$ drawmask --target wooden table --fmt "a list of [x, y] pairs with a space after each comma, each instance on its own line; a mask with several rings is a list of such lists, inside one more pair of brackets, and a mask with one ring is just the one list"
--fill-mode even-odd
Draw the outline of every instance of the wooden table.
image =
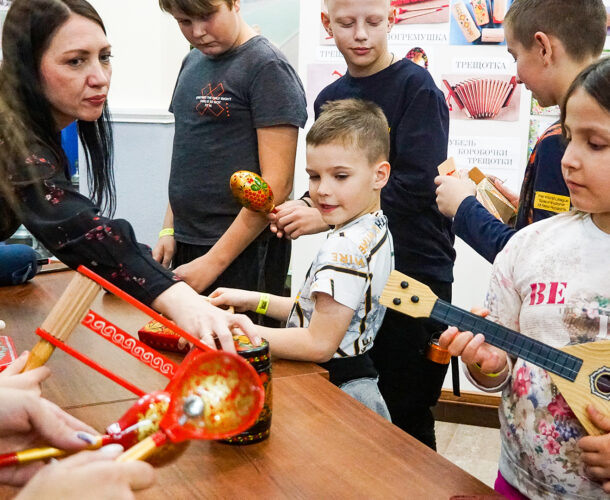
[[[75, 273], [70, 271], [38, 275], [28, 284], [11, 287], [0, 287], [0, 317], [8, 326], [1, 334], [11, 336], [18, 352], [32, 348], [39, 338], [35, 333]], [[53, 401], [63, 408], [69, 408], [106, 402], [132, 400], [137, 396], [77, 361], [57, 348], [47, 364], [54, 374], [44, 385], [43, 396]], [[169, 380], [133, 358], [84, 326], [79, 325], [70, 336], [67, 343], [100, 364], [147, 392], [164, 388]], [[148, 316], [109, 293], [101, 292], [90, 308], [136, 338], [137, 331], [150, 320]], [[273, 379], [308, 374], [318, 374], [328, 378], [328, 371], [313, 363], [273, 360]], [[179, 363], [183, 356], [175, 353], [162, 352], [165, 356]]]
[[[173, 464], [157, 470], [157, 485], [137, 495], [141, 499], [192, 498], [387, 498], [448, 499], [454, 495], [492, 495], [492, 490], [359, 403], [319, 375], [325, 372], [311, 364], [287, 362], [274, 362], [273, 401], [273, 423], [269, 440], [252, 445], [238, 446], [215, 442], [193, 442], [185, 454]], [[69, 412], [100, 430], [126, 411], [134, 396], [57, 351], [48, 363], [55, 373], [43, 392], [47, 397], [70, 408]], [[0, 289], [0, 315], [7, 323], [39, 325], [52, 304], [52, 296], [59, 294], [70, 278], [68, 272], [48, 277], [39, 276], [29, 285]], [[117, 323], [125, 329], [142, 326], [147, 318], [132, 318], [114, 298], [104, 295], [93, 309]], [[143, 372], [138, 362], [127, 356], [123, 360], [103, 359], [105, 365], [122, 368], [132, 381], [140, 383]], [[69, 343], [79, 348], [88, 347], [103, 352], [94, 334], [77, 331]], [[11, 328], [10, 332], [19, 348], [30, 347], [36, 339], [32, 328], [23, 335]], [[15, 489], [0, 486], [0, 498], [8, 497]], [[154, 386], [150, 369], [145, 369]]]

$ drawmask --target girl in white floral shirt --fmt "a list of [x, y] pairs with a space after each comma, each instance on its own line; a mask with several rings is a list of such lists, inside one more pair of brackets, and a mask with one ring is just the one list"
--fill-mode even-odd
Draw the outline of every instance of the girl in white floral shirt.
[[[490, 319], [552, 346], [558, 347], [609, 338], [608, 321], [610, 313], [610, 115], [610, 58], [584, 69], [569, 89], [563, 109], [562, 123], [568, 144], [562, 163], [562, 171], [569, 189], [574, 210], [531, 225], [515, 235], [496, 259], [487, 299]], [[440, 338], [441, 346], [448, 348], [452, 355], [461, 355], [468, 378], [485, 391], [503, 390], [500, 414], [502, 447], [496, 489], [509, 498], [602, 499], [610, 494], [610, 415], [605, 415], [590, 405], [587, 409], [591, 421], [606, 433], [600, 436], [588, 436], [544, 370], [519, 358], [511, 360], [506, 353], [486, 343], [483, 335], [461, 332], [452, 326]]]

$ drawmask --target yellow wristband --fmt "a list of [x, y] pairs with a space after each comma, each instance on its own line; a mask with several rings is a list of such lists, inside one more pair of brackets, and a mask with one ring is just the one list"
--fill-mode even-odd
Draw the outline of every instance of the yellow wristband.
[[504, 373], [508, 366], [508, 363], [500, 372], [490, 373], [485, 373], [481, 371], [481, 367], [479, 363], [474, 363], [473, 365], [479, 372], [488, 377], [494, 378], [499, 376]]
[[174, 228], [163, 228], [159, 233], [159, 238], [166, 236], [173, 236], [174, 234]]
[[269, 305], [270, 299], [270, 295], [267, 293], [261, 293], [259, 302], [257, 308], [255, 312], [259, 314], [266, 314]]

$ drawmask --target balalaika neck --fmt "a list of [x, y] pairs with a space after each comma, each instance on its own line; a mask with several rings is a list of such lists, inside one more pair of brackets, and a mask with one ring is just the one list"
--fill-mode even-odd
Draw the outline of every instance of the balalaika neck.
[[517, 332], [492, 322], [474, 314], [464, 311], [438, 298], [429, 316], [449, 326], [455, 326], [461, 329], [484, 334], [486, 342], [499, 348], [516, 357], [521, 358], [570, 381], [574, 381], [582, 365], [581, 359], [554, 348]]

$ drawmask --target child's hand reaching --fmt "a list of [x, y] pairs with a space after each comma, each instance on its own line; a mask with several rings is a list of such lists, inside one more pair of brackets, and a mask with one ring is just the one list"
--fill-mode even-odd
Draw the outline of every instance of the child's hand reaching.
[[605, 492], [610, 494], [610, 416], [603, 414], [590, 404], [587, 409], [590, 420], [593, 424], [600, 429], [607, 433], [600, 436], [587, 436], [579, 440], [578, 444], [583, 451], [583, 460], [587, 467], [587, 473], [595, 480], [601, 483]]
[[296, 239], [300, 236], [309, 234], [313, 234], [328, 230], [329, 226], [324, 222], [318, 209], [310, 207], [303, 200], [290, 200], [278, 206], [275, 213], [270, 213], [267, 217], [270, 223], [270, 230], [275, 233], [278, 238]]
[[26, 364], [29, 355], [29, 351], [24, 351], [21, 355], [12, 362], [4, 371], [0, 373], [0, 388], [5, 388], [18, 389], [30, 391], [39, 396], [41, 392], [40, 384], [50, 376], [51, 372], [49, 368], [44, 366], [22, 373], [21, 373]]
[[215, 306], [219, 307], [228, 306], [233, 306], [236, 312], [256, 311], [260, 298], [260, 293], [253, 291], [229, 288], [218, 288], [209, 295], [210, 303]]
[[460, 171], [459, 176], [451, 176], [445, 175], [436, 177], [434, 181], [437, 186], [436, 191], [436, 201], [440, 212], [447, 217], [454, 217], [460, 205], [467, 197], [476, 195], [476, 186], [473, 181]]

